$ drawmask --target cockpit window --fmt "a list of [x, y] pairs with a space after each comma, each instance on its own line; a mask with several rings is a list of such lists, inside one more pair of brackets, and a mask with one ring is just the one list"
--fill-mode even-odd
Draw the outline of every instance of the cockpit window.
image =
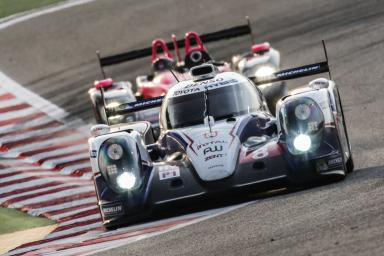
[[[261, 108], [262, 104], [260, 96], [254, 86], [249, 81], [239, 82], [239, 83], [214, 89], [210, 89], [208, 92], [209, 108], [209, 115], [214, 117], [215, 120], [220, 120], [245, 114], [255, 112]], [[166, 129], [172, 129], [186, 127], [204, 123], [205, 99], [204, 92], [193, 93], [181, 96], [167, 98], [162, 110], [163, 126], [166, 124]]]

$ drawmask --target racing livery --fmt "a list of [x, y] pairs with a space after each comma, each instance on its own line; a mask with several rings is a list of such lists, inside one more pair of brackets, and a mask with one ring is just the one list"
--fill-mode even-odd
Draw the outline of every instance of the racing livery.
[[150, 122], [138, 122], [113, 126], [97, 125], [92, 128], [93, 137], [89, 139], [92, 169], [103, 223], [107, 229], [123, 223], [134, 221], [144, 216], [158, 206], [180, 201], [238, 191], [251, 191], [276, 182], [303, 182], [325, 176], [343, 177], [353, 169], [352, 157], [339, 95], [335, 82], [324, 78], [313, 80], [304, 87], [294, 90], [277, 103], [275, 117], [269, 110], [264, 97], [257, 85], [321, 73], [328, 71], [328, 62], [324, 62], [278, 72], [263, 78], [248, 78], [236, 72], [219, 72], [214, 65], [205, 64], [192, 68], [190, 72], [192, 79], [180, 82], [171, 88], [164, 98], [126, 104], [110, 110], [119, 115], [128, 114], [144, 109], [161, 106], [160, 117], [160, 134], [157, 139], [152, 132]]

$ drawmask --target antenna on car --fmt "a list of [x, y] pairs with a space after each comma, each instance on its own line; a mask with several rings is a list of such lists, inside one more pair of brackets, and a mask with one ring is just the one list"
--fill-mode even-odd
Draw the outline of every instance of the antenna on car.
[[329, 66], [328, 60], [328, 56], [326, 47], [325, 40], [322, 40], [322, 43], [325, 56], [327, 65], [328, 67], [328, 71], [330, 79], [332, 80], [332, 77], [331, 72]]
[[174, 77], [178, 83], [179, 82], [180, 82], [178, 78], [171, 68], [168, 68], [168, 69]]
[[98, 51], [97, 49], [96, 54], [98, 58], [99, 66], [104, 80], [105, 78], [106, 80], [106, 75], [103, 67], [101, 63], [101, 58], [99, 49]]
[[212, 133], [211, 122], [210, 123], [209, 107], [209, 103], [208, 88], [209, 87], [205, 86], [204, 95], [205, 108], [204, 115], [204, 119], [207, 118], [208, 118], [208, 124], [210, 132], [211, 133]]
[[179, 48], [177, 42], [176, 36], [177, 35], [173, 34], [172, 34], [171, 38], [172, 36], [173, 45], [175, 49], [175, 51], [177, 58], [177, 62], [180, 63], [181, 61], [181, 57]]
[[252, 45], [256, 44], [255, 43], [255, 39], [254, 36], [252, 32], [252, 29], [250, 20], [249, 16], [246, 16], [245, 18], [247, 22], [248, 28], [249, 26], [250, 34], [249, 32], [250, 36]]
[[[106, 116], [107, 125], [111, 125], [109, 123], [109, 120], [106, 109], [106, 103], [104, 93], [104, 89], [102, 86], [100, 89], [100, 92], [103, 104], [103, 108]], [[105, 78], [106, 80], [106, 74], [101, 63], [101, 59], [100, 52], [98, 49], [96, 52], [97, 58], [98, 56], [99, 66], [104, 80]]]

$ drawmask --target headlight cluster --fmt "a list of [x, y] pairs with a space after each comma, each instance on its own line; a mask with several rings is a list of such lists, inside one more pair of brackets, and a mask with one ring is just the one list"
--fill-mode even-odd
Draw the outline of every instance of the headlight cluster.
[[257, 77], [266, 77], [271, 76], [275, 71], [276, 73], [276, 69], [274, 67], [268, 66], [262, 66], [260, 67], [256, 70], [255, 75]]
[[141, 186], [142, 178], [142, 169], [140, 156], [135, 140], [124, 137], [115, 137], [107, 140], [101, 145], [98, 162], [102, 174], [105, 178], [111, 188], [118, 192], [135, 189]]
[[293, 154], [300, 154], [316, 150], [321, 145], [324, 127], [324, 117], [320, 108], [316, 102], [309, 98], [304, 97], [302, 98], [298, 98], [285, 102], [280, 110], [279, 117], [283, 132], [286, 136], [286, 139], [289, 151]]
[[123, 155], [123, 149], [121, 145], [117, 144], [112, 144], [108, 146], [107, 151], [108, 157], [112, 159], [113, 160], [120, 160]]

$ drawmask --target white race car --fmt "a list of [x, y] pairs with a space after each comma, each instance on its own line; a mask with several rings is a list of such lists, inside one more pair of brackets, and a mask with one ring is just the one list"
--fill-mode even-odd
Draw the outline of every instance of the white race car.
[[158, 206], [188, 200], [241, 191], [252, 191], [271, 186], [281, 182], [301, 182], [328, 176], [343, 177], [354, 168], [344, 118], [336, 85], [333, 81], [324, 78], [314, 80], [301, 89], [292, 92], [277, 104], [276, 118], [269, 112], [264, 96], [256, 84], [270, 83], [324, 72], [328, 70], [327, 61], [275, 73], [271, 76], [252, 80], [238, 73], [232, 72], [218, 73], [215, 65], [205, 64], [192, 68], [190, 72], [193, 79], [180, 82], [171, 88], [165, 97], [125, 104], [109, 110], [110, 114], [123, 115], [149, 108], [161, 106], [160, 119], [160, 137], [154, 137], [150, 122], [139, 122], [112, 126], [97, 125], [92, 128], [93, 137], [89, 139], [91, 161], [98, 201], [104, 226], [109, 229], [124, 223], [135, 221], [145, 216]]

